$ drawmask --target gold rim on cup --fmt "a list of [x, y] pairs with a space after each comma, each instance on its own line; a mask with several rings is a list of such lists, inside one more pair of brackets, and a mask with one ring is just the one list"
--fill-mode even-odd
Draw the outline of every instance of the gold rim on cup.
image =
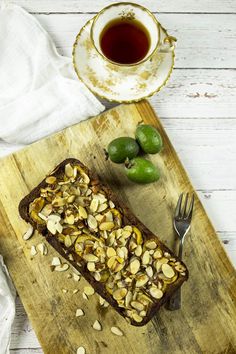
[[[90, 38], [95, 49], [100, 56], [106, 61], [107, 61], [112, 64], [115, 65], [123, 67], [132, 67], [140, 65], [140, 64], [145, 62], [151, 58], [153, 56], [160, 45], [160, 31], [161, 25], [157, 20], [155, 16], [146, 8], [141, 5], [135, 3], [125, 2], [117, 2], [119, 3], [114, 3], [109, 5], [105, 7], [99, 12], [95, 16], [93, 19], [92, 25], [90, 31]], [[149, 55], [143, 59], [136, 63], [126, 64], [124, 64], [118, 63], [107, 58], [97, 47], [93, 39], [94, 25], [101, 14], [102, 14], [108, 9], [112, 7], [116, 7], [121, 5], [129, 5], [133, 7], [136, 7], [148, 13], [148, 15], [152, 18], [156, 25], [158, 33], [158, 41], [155, 47]]]

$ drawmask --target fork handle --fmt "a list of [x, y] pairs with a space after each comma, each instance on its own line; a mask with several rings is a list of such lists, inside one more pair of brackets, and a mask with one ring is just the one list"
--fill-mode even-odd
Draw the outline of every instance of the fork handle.
[[167, 303], [166, 308], [171, 311], [177, 310], [181, 308], [181, 288], [178, 288], [171, 298], [169, 300]]
[[[178, 288], [176, 291], [168, 301], [167, 300], [166, 308], [171, 311], [177, 310], [181, 308], [181, 288]], [[182, 240], [184, 239], [181, 239], [179, 246], [179, 249], [178, 256], [181, 261], [182, 259], [183, 244]]]

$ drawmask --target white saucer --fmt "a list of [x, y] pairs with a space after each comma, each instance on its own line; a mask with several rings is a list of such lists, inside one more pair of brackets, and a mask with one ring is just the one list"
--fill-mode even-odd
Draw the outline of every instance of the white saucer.
[[[90, 36], [90, 30], [93, 19], [91, 19], [83, 26], [76, 38], [73, 48], [73, 64], [76, 72], [80, 80], [96, 95], [107, 100], [122, 103], [127, 103], [136, 102], [153, 95], [160, 90], [165, 85], [171, 74], [174, 64], [174, 60], [175, 56], [174, 51], [162, 54], [157, 53], [149, 60], [138, 66], [122, 68], [116, 66], [102, 58], [93, 46]], [[161, 37], [164, 38], [167, 34], [166, 30], [161, 28]]]

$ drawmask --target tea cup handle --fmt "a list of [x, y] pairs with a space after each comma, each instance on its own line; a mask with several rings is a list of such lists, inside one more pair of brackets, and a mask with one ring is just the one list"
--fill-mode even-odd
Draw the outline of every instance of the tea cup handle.
[[163, 40], [159, 48], [159, 52], [162, 53], [168, 53], [174, 50], [175, 48], [175, 42], [178, 40], [174, 37], [172, 36], [168, 36], [168, 34]]

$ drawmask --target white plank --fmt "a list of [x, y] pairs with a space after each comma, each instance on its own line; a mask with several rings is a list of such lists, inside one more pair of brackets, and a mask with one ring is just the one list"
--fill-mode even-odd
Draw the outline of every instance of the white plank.
[[[188, 118], [184, 119], [175, 119], [169, 118], [167, 119], [162, 119], [163, 124], [176, 150], [178, 155], [190, 177], [191, 180], [196, 189], [206, 190], [219, 189], [236, 189], [236, 126], [236, 119], [192, 119]], [[155, 105], [156, 111], [161, 118], [158, 102]]]
[[[148, 8], [152, 11], [159, 12], [182, 12], [187, 12], [194, 13], [192, 12], [211, 13], [231, 13], [236, 12], [236, 4], [234, 0], [189, 0], [168, 0], [170, 1], [162, 0], [157, 1], [149, 0], [142, 0], [136, 1], [131, 0], [130, 2], [137, 2]], [[96, 12], [101, 10], [105, 6], [118, 1], [102, 0], [97, 1], [85, 0], [37, 0], [9, 0], [9, 2], [18, 4], [25, 7], [28, 11], [35, 12], [48, 12], [46, 13], [60, 12], [64, 13], [69, 12]]]
[[[169, 33], [177, 37], [176, 62], [175, 68], [235, 68], [236, 46], [236, 15], [213, 15], [195, 14], [191, 15], [181, 14], [161, 14], [156, 17], [167, 28]], [[80, 29], [93, 15], [89, 14], [55, 14], [49, 15], [35, 15], [54, 40], [60, 53], [67, 56], [71, 56], [72, 46], [76, 36]]]

